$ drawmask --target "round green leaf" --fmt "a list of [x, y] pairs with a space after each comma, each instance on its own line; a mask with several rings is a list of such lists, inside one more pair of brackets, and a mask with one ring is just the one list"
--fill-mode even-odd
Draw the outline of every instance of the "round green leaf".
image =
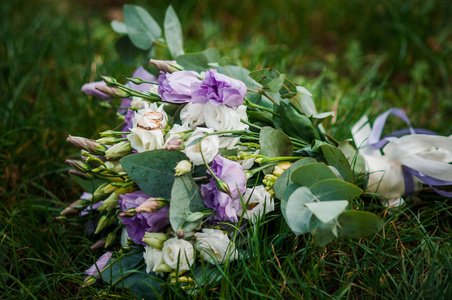
[[338, 221], [340, 225], [339, 234], [352, 238], [360, 238], [375, 234], [383, 228], [384, 223], [378, 216], [374, 214], [369, 212], [359, 211], [345, 211], [339, 216]]
[[327, 144], [320, 146], [320, 147], [324, 155], [326, 160], [329, 165], [335, 167], [340, 173], [344, 179], [349, 182], [353, 182], [353, 176], [350, 164], [348, 160], [344, 154], [340, 149]]
[[320, 181], [316, 183], [311, 187], [311, 191], [318, 199], [322, 201], [337, 200], [351, 200], [363, 193], [362, 189], [350, 183], [340, 180], [336, 178], [331, 178]]
[[180, 55], [184, 54], [183, 47], [183, 41], [182, 30], [181, 25], [176, 13], [171, 5], [167, 9], [164, 22], [165, 38], [167, 44], [169, 48], [171, 54], [173, 58], [175, 58]]
[[327, 201], [307, 203], [304, 205], [323, 223], [327, 223], [338, 217], [346, 208], [348, 205], [348, 200], [337, 200], [335, 201]]
[[338, 179], [331, 169], [326, 165], [322, 163], [311, 163], [302, 166], [294, 170], [291, 176], [291, 180], [295, 183], [311, 188], [315, 184], [320, 181], [327, 179]]
[[126, 4], [128, 5], [124, 5], [124, 17], [128, 35], [135, 46], [143, 50], [149, 49], [153, 43], [153, 41], [158, 39], [161, 35], [161, 29], [159, 25], [145, 9], [139, 6]]
[[296, 235], [300, 235], [309, 232], [309, 228], [310, 220], [312, 216], [312, 212], [304, 204], [314, 202], [315, 198], [307, 187], [299, 187], [291, 194], [287, 201], [285, 209], [285, 216], [287, 224]]

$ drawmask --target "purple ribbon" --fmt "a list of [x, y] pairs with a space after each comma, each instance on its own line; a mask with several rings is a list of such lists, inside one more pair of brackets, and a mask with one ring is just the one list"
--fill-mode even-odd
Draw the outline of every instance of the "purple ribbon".
[[[370, 146], [376, 149], [382, 149], [386, 144], [400, 136], [410, 134], [419, 134], [438, 135], [434, 132], [426, 129], [412, 127], [411, 123], [405, 113], [401, 109], [393, 108], [387, 111], [376, 118], [371, 132], [368, 139], [368, 142]], [[428, 185], [438, 194], [445, 197], [452, 197], [452, 192], [446, 192], [435, 188], [432, 186], [447, 186], [452, 185], [452, 181], [443, 181], [427, 175], [410, 168], [402, 165], [404, 179], [405, 189], [404, 197], [414, 193], [414, 185], [413, 176], [417, 177], [419, 180]], [[397, 130], [381, 139], [382, 132], [388, 117], [390, 114], [397, 116], [407, 124], [408, 129]]]

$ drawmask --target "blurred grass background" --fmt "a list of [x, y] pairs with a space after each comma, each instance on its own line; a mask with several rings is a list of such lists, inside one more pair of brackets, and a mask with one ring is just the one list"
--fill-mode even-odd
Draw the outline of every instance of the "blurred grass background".
[[[99, 79], [99, 74], [109, 74], [119, 78], [131, 74], [137, 65], [123, 65], [115, 52], [114, 43], [118, 36], [110, 29], [109, 21], [121, 18], [123, 0], [97, 1], [12, 0], [0, 2], [0, 129], [0, 298], [67, 298], [90, 297], [96, 294], [95, 289], [80, 290], [81, 274], [92, 262], [89, 257], [100, 254], [89, 250], [92, 241], [82, 234], [83, 228], [78, 223], [61, 224], [54, 219], [65, 206], [81, 194], [81, 189], [68, 177], [64, 159], [77, 156], [77, 149], [64, 142], [68, 134], [96, 138], [98, 131], [109, 129], [117, 125], [114, 111], [102, 107], [100, 102], [81, 93], [80, 88], [84, 83]], [[343, 1], [272, 1], [268, 0], [216, 1], [160, 1], [133, 1], [147, 9], [161, 24], [168, 3], [173, 5], [183, 25], [186, 52], [201, 51], [208, 47], [217, 48], [236, 63], [250, 69], [273, 67], [285, 73], [312, 92], [319, 111], [336, 111], [337, 116], [326, 129], [339, 139], [350, 138], [349, 127], [366, 112], [372, 118], [392, 107], [400, 107], [408, 114], [414, 126], [427, 128], [449, 136], [452, 132], [451, 74], [452, 70], [452, 5], [450, 1]], [[318, 248], [297, 239], [290, 246], [279, 243], [276, 249], [278, 255], [287, 256], [282, 266], [264, 271], [293, 288], [272, 297], [313, 297], [324, 298], [367, 296], [408, 298], [451, 290], [451, 234], [450, 223], [452, 212], [450, 203], [431, 194], [386, 220], [385, 239], [376, 237], [377, 241], [345, 241], [334, 243], [331, 248]], [[346, 250], [368, 253], [368, 247], [380, 249], [384, 256], [384, 268], [369, 278], [358, 274], [364, 264]], [[271, 283], [264, 281], [248, 287], [258, 294], [249, 291], [247, 298], [257, 298]], [[263, 260], [277, 266], [274, 256], [269, 247], [261, 250]], [[376, 262], [378, 256], [365, 259], [364, 269]], [[300, 270], [311, 279], [303, 288]], [[254, 272], [253, 265], [243, 261], [244, 269]], [[294, 248], [293, 257], [284, 252], [284, 247]], [[389, 127], [399, 128], [402, 124], [393, 119]], [[245, 280], [231, 275], [232, 280]], [[303, 245], [303, 251], [294, 250]], [[308, 261], [302, 259], [310, 254]]]

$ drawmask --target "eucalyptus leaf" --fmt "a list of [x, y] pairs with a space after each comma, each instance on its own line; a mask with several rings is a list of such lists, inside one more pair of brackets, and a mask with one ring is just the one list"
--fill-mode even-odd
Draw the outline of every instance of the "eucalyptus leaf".
[[281, 101], [280, 106], [280, 111], [281, 125], [284, 132], [290, 136], [297, 138], [309, 144], [314, 140], [320, 138], [316, 129], [310, 119], [304, 115], [300, 114], [295, 108], [292, 104], [287, 104]]
[[287, 186], [282, 192], [281, 201], [281, 206], [280, 206], [282, 214], [283, 214], [284, 218], [286, 218], [286, 212], [287, 202], [291, 194], [297, 189], [301, 187], [300, 185], [293, 183], [292, 183], [288, 185]]
[[273, 186], [273, 189], [275, 193], [276, 198], [281, 199], [282, 199], [283, 195], [284, 194], [286, 189], [289, 185], [293, 183], [291, 179], [291, 176], [294, 170], [303, 165], [310, 163], [316, 163], [316, 160], [312, 158], [304, 158], [295, 162], [286, 170], [281, 174], [275, 182]]
[[267, 68], [265, 69], [256, 70], [251, 72], [250, 72], [249, 76], [256, 81], [261, 84], [265, 87], [268, 87], [268, 84], [273, 80], [279, 77], [280, 73], [276, 70], [272, 68]]
[[311, 118], [313, 122], [314, 126], [318, 126], [320, 124], [324, 121], [333, 118], [334, 114], [333, 112], [322, 112], [324, 113], [315, 114], [311, 116]]
[[279, 92], [280, 88], [281, 89], [286, 78], [285, 74], [280, 74], [278, 77], [270, 81], [268, 84], [269, 89], [273, 92]]
[[127, 34], [127, 28], [124, 22], [116, 21], [118, 20], [114, 20], [110, 23], [112, 28], [116, 33], [121, 34]]
[[315, 197], [310, 191], [307, 187], [299, 187], [288, 197], [287, 202], [285, 209], [285, 218], [288, 225], [291, 229], [296, 235], [300, 235], [309, 232], [309, 228], [310, 220], [312, 216], [312, 212], [304, 205], [315, 201]]
[[[260, 139], [261, 148], [259, 153], [264, 156], [269, 157], [292, 156], [293, 152], [293, 146], [292, 142], [288, 136], [282, 132], [268, 126], [261, 128], [259, 140]], [[270, 172], [269, 168], [264, 170], [264, 174]]]
[[115, 49], [119, 56], [122, 62], [127, 65], [132, 65], [140, 55], [144, 53], [143, 51], [134, 46], [129, 37], [127, 36], [123, 36], [117, 40], [115, 44]]
[[171, 191], [175, 177], [175, 173], [174, 169], [181, 160], [187, 160], [187, 157], [182, 152], [176, 151], [170, 151], [163, 149], [129, 155], [121, 159], [120, 162], [127, 173], [143, 192], [149, 196], [156, 197], [162, 197], [168, 199], [171, 197]]
[[230, 64], [231, 63], [231, 59], [228, 57], [223, 57], [218, 61], [218, 65], [221, 67], [224, 67]]
[[167, 9], [164, 21], [165, 39], [171, 54], [174, 59], [180, 55], [184, 54], [183, 47], [183, 41], [182, 30], [181, 25], [176, 13], [171, 5]]
[[[129, 270], [132, 270], [139, 264], [144, 260], [142, 251], [136, 251], [132, 250], [132, 251], [119, 258], [114, 258], [110, 259], [106, 266], [110, 266], [104, 270], [101, 274], [102, 280], [110, 284], [122, 278], [125, 272]], [[110, 265], [111, 261], [113, 263]]]
[[363, 190], [356, 186], [350, 183], [341, 180], [336, 178], [329, 178], [317, 182], [311, 186], [311, 191], [319, 200], [323, 201], [342, 200], [346, 200], [350, 201], [363, 193]]
[[128, 270], [126, 275], [123, 279], [123, 280], [117, 283], [117, 286], [124, 288], [128, 288], [133, 285], [139, 280], [148, 278], [149, 276], [153, 276], [157, 277], [157, 275], [156, 274], [152, 272], [148, 274], [147, 272], [146, 274], [146, 266], [143, 260], [143, 266], [139, 269]]
[[347, 200], [338, 200], [334, 201], [327, 201], [307, 203], [304, 205], [323, 223], [327, 223], [335, 219], [345, 210], [349, 203]]
[[340, 173], [344, 179], [349, 182], [353, 182], [353, 176], [350, 164], [348, 160], [344, 154], [340, 149], [327, 144], [324, 144], [320, 147], [328, 164], [336, 168]]
[[364, 158], [360, 155], [359, 154], [352, 141], [350, 140], [345, 140], [340, 143], [338, 147], [344, 154], [351, 166], [352, 171], [355, 176], [364, 173], [366, 169], [365, 162]]
[[158, 39], [161, 35], [161, 29], [159, 25], [145, 9], [139, 6], [127, 4], [124, 7], [124, 17], [128, 35], [135, 46], [143, 50], [148, 50], [152, 45], [154, 41]]
[[146, 277], [148, 278], [141, 279], [137, 281], [130, 287], [130, 291], [139, 299], [153, 300], [156, 299], [162, 299], [161, 295], [163, 292], [161, 288], [163, 281], [155, 277]]
[[83, 189], [85, 191], [89, 193], [93, 194], [99, 186], [103, 184], [108, 182], [108, 181], [100, 179], [86, 180], [81, 178], [77, 176], [71, 175], [71, 176]]
[[361, 238], [375, 234], [383, 228], [384, 222], [376, 215], [372, 213], [363, 211], [345, 211], [339, 216], [338, 221], [340, 225], [339, 234], [346, 236], [350, 238]]
[[219, 60], [219, 54], [217, 50], [213, 49], [207, 49], [202, 52], [186, 54], [178, 56], [176, 60], [178, 64], [182, 66], [184, 69], [199, 72], [205, 71], [210, 68], [209, 65], [210, 62], [215, 62]]
[[180, 176], [175, 179], [171, 193], [171, 200], [169, 210], [169, 215], [170, 223], [174, 231], [177, 232], [181, 230], [187, 232], [196, 228], [202, 220], [196, 222], [188, 223], [185, 222], [188, 216], [192, 213], [202, 211], [207, 209], [203, 201], [203, 197], [200, 193], [198, 185], [194, 181], [190, 174], [185, 174], [187, 175]]
[[273, 116], [270, 112], [262, 111], [254, 111], [248, 110], [247, 113], [249, 119], [252, 123], [259, 122], [264, 123], [270, 125], [272, 124], [272, 116]]
[[294, 170], [291, 176], [291, 180], [296, 183], [302, 186], [306, 186], [310, 188], [316, 183], [326, 179], [338, 179], [334, 174], [328, 167], [328, 166], [322, 163], [312, 163], [306, 164], [301, 166]]
[[314, 241], [318, 246], [323, 247], [327, 245], [334, 237], [337, 237], [337, 224], [333, 221], [326, 223], [322, 223], [319, 219], [315, 218], [311, 218], [310, 229], [310, 233], [312, 234]]

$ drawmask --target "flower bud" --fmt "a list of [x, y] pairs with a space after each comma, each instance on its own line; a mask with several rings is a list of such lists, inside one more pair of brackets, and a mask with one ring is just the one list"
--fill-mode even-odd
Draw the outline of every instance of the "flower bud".
[[153, 198], [151, 197], [135, 208], [136, 213], [149, 213], [158, 211], [163, 206], [166, 204], [165, 202], [160, 200], [157, 198]]
[[118, 200], [121, 198], [115, 193], [111, 193], [109, 197], [103, 201], [102, 205], [97, 208], [98, 211], [102, 212], [106, 210], [106, 211], [110, 211], [117, 207], [118, 205]]
[[119, 98], [126, 98], [131, 96], [131, 94], [121, 89], [114, 87], [98, 85], [94, 87], [96, 88], [96, 89], [106, 94], [108, 94], [114, 97]]
[[95, 283], [97, 280], [96, 276], [87, 276], [85, 279], [83, 285], [82, 283], [82, 288], [86, 287]]
[[155, 233], [145, 232], [144, 236], [142, 240], [144, 242], [149, 246], [155, 249], [162, 249], [163, 247], [163, 243], [170, 238], [165, 234], [163, 233]]
[[283, 162], [274, 167], [273, 174], [274, 175], [278, 177], [294, 163], [291, 162]]
[[90, 167], [94, 167], [95, 168], [100, 166], [103, 165], [106, 160], [107, 159], [103, 156], [96, 156], [92, 155], [88, 152], [84, 150], [82, 150], [81, 153], [82, 160], [90, 165]]
[[103, 215], [99, 220], [98, 224], [94, 233], [97, 234], [102, 230], [107, 227], [109, 222], [108, 217], [107, 215]]
[[92, 199], [92, 203], [90, 204], [94, 204], [100, 201], [101, 200], [105, 199], [109, 194], [104, 191], [106, 186], [109, 184], [105, 183], [103, 184], [102, 184], [97, 188], [93, 194]]
[[121, 158], [126, 155], [130, 153], [132, 150], [132, 146], [131, 148], [130, 142], [123, 141], [112, 146], [112, 147], [105, 151], [105, 154], [108, 160]]
[[110, 76], [101, 76], [103, 80], [106, 84], [110, 86], [114, 86], [118, 85], [118, 83], [116, 79]]
[[175, 63], [174, 63], [167, 61], [150, 59], [149, 63], [155, 66], [155, 67], [164, 72], [171, 73], [181, 70], [181, 68]]
[[90, 248], [90, 250], [95, 250], [99, 249], [104, 248], [104, 247], [106, 243], [106, 239], [102, 239], [93, 244]]
[[114, 242], [116, 238], [116, 234], [113, 232], [112, 232], [107, 235], [106, 242], [104, 248], [107, 248], [113, 244], [114, 244]]
[[119, 214], [119, 217], [132, 217], [136, 215], [136, 213], [135, 208], [130, 208], [124, 211]]
[[109, 136], [111, 137], [103, 137], [99, 139], [96, 140], [96, 142], [103, 144], [111, 145], [116, 143], [117, 142], [117, 138], [113, 137]]
[[79, 199], [81, 200], [77, 200], [72, 203], [61, 212], [60, 215], [64, 216], [71, 215], [75, 214], [81, 211], [83, 207], [82, 206], [85, 202], [86, 201]]
[[168, 264], [162, 263], [158, 266], [158, 267], [154, 269], [154, 272], [166, 272], [166, 273], [174, 271], [174, 270], [167, 265]]
[[203, 218], [205, 214], [201, 212], [196, 212], [191, 214], [190, 214], [185, 221], [186, 222], [188, 223], [195, 222]]
[[79, 171], [75, 170], [69, 170], [68, 173], [70, 175], [76, 176], [82, 179], [86, 180], [90, 180], [94, 178], [94, 176], [88, 173], [83, 173]]
[[192, 278], [184, 276], [179, 276], [181, 277], [173, 278], [171, 279], [171, 283], [173, 283], [173, 284], [177, 282], [187, 283], [188, 282], [194, 282], [194, 280]]
[[65, 163], [79, 171], [83, 173], [89, 172], [90, 168], [91, 169], [89, 165], [82, 161], [78, 160], [66, 159]]
[[107, 184], [104, 188], [104, 192], [105, 194], [109, 194], [113, 192], [118, 188], [112, 184]]
[[132, 193], [133, 192], [138, 190], [139, 189], [136, 185], [133, 185], [125, 187], [120, 187], [115, 190], [115, 193], [119, 195], [122, 194]]
[[263, 182], [264, 184], [269, 187], [273, 187], [273, 185], [277, 178], [276, 176], [271, 174], [266, 174], [263, 180]]
[[180, 149], [183, 142], [183, 140], [178, 138], [173, 138], [168, 142], [166, 146], [166, 150], [173, 151], [175, 151], [182, 150]]
[[220, 179], [216, 179], [216, 185], [217, 187], [220, 191], [225, 193], [229, 195], [230, 193], [230, 189], [227, 183], [224, 181]]
[[183, 160], [179, 162], [175, 168], [175, 175], [177, 176], [181, 176], [187, 174], [191, 171], [192, 167], [192, 164], [187, 160]]
[[81, 137], [76, 137], [69, 135], [66, 141], [71, 143], [75, 146], [81, 149], [85, 150], [90, 153], [93, 154], [103, 155], [107, 147], [104, 146], [98, 143], [93, 140]]

